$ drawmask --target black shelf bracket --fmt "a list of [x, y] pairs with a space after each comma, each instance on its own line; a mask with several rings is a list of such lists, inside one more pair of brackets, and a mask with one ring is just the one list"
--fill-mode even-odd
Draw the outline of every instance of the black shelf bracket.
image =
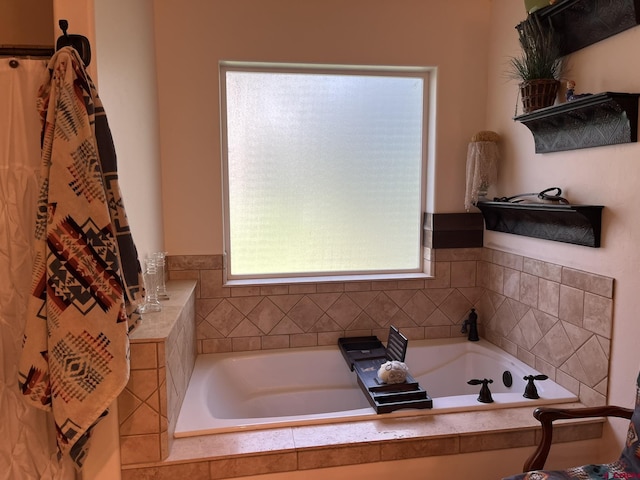
[[486, 229], [489, 230], [561, 242], [592, 247], [600, 247], [601, 227], [601, 217], [603, 206], [585, 205], [532, 204], [501, 202], [481, 201], [476, 204], [484, 216]]
[[560, 104], [540, 109], [530, 113], [514, 117], [514, 120], [522, 122], [534, 135], [536, 153], [545, 153], [625, 143], [637, 142], [638, 134], [638, 93], [604, 92], [587, 96]]

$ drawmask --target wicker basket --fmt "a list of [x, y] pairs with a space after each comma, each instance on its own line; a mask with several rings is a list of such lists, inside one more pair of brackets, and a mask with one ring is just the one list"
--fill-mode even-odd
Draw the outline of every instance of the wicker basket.
[[553, 105], [555, 102], [560, 82], [554, 79], [540, 79], [536, 80], [532, 80], [520, 83], [520, 90], [522, 98], [524, 113], [529, 113], [539, 109]]

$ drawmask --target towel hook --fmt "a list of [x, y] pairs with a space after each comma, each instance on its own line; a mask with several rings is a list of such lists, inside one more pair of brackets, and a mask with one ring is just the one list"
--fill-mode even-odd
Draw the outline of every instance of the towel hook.
[[91, 50], [89, 40], [85, 36], [73, 34], [68, 34], [67, 31], [70, 23], [65, 19], [60, 19], [58, 23], [63, 35], [58, 38], [56, 44], [56, 51], [66, 46], [71, 46], [77, 51], [85, 66], [88, 66], [91, 60]]
[[63, 33], [63, 36], [68, 38], [67, 29], [68, 31], [68, 21], [65, 19], [60, 19], [59, 22], [59, 26]]

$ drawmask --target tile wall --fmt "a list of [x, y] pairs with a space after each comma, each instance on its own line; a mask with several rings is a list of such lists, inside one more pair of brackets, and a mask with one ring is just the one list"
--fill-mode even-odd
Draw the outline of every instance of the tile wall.
[[477, 306], [484, 320], [484, 333], [485, 337], [579, 396], [583, 403], [590, 406], [606, 404], [612, 325], [614, 279], [530, 258], [485, 248], [482, 261], [478, 265], [479, 284], [485, 288], [485, 292]]
[[482, 257], [482, 248], [441, 250], [437, 252], [438, 260], [434, 263], [435, 278], [391, 281], [366, 281], [319, 283], [301, 283], [267, 286], [223, 287], [222, 256], [168, 256], [169, 279], [198, 279], [196, 307], [197, 353], [207, 353], [327, 345], [336, 345], [339, 337], [374, 334], [385, 340], [390, 325], [396, 325], [409, 339], [440, 338], [460, 335], [461, 323], [468, 315], [470, 308], [480, 301], [485, 289], [476, 285], [477, 269]]
[[461, 324], [473, 306], [478, 310], [481, 335], [579, 395], [582, 402], [588, 405], [604, 404], [606, 400], [614, 286], [613, 279], [530, 258], [485, 248], [432, 250], [431, 256], [436, 277], [422, 280], [315, 283], [252, 287], [223, 287], [222, 256], [168, 256], [170, 287], [176, 289], [161, 313], [153, 314], [131, 335], [131, 380], [118, 400], [121, 441], [121, 459], [124, 467], [161, 461], [169, 455], [175, 424], [197, 353], [221, 352], [336, 344], [341, 336], [376, 335], [385, 339], [390, 325], [395, 325], [411, 339], [442, 338], [460, 335]]
[[327, 345], [333, 345], [343, 336], [376, 335], [385, 340], [390, 325], [396, 325], [409, 339], [442, 338], [460, 335], [461, 324], [473, 306], [478, 310], [481, 335], [574, 392], [588, 405], [604, 404], [606, 399], [612, 319], [613, 279], [530, 258], [486, 248], [433, 249], [430, 257], [436, 277], [422, 280], [303, 283], [264, 286], [223, 287], [223, 256], [168, 256], [169, 279], [196, 279], [196, 344], [198, 353], [207, 353]]
[[162, 311], [143, 315], [141, 323], [130, 336], [130, 378], [124, 390], [118, 397], [118, 410], [120, 437], [121, 463], [127, 465], [161, 461], [169, 455], [178, 415], [194, 365], [196, 352], [194, 319], [195, 315], [194, 281], [177, 281], [168, 285], [170, 300], [162, 300]]

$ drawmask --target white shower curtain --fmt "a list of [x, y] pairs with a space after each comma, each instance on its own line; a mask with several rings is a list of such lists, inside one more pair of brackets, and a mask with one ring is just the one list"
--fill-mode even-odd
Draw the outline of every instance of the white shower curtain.
[[36, 110], [37, 91], [46, 69], [46, 60], [0, 57], [0, 480], [47, 479], [71, 479], [76, 476], [70, 465], [59, 467], [55, 452], [55, 444], [50, 433], [52, 423], [49, 414], [26, 405], [18, 389], [17, 370], [20, 356], [26, 309], [30, 288], [36, 206], [38, 195], [38, 175], [40, 164], [40, 124]]

